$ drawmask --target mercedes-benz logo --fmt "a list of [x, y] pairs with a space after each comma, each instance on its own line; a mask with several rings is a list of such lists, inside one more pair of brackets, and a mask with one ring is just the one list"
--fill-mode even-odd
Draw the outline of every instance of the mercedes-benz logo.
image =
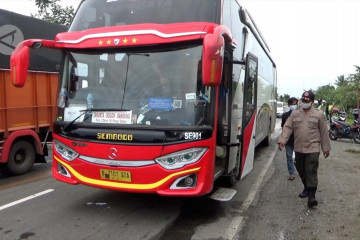
[[108, 157], [111, 159], [115, 159], [117, 156], [117, 149], [115, 148], [110, 148], [108, 152]]

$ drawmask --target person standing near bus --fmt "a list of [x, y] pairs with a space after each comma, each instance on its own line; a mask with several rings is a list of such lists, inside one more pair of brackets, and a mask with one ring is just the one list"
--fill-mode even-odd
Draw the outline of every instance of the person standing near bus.
[[332, 121], [333, 109], [333, 103], [331, 102], [328, 109], [330, 110], [328, 110], [329, 112], [329, 117], [330, 123]]
[[325, 109], [325, 115], [327, 120], [329, 120], [329, 109], [330, 105], [331, 104], [327, 103]]
[[293, 132], [294, 135], [295, 165], [305, 189], [299, 194], [300, 198], [308, 197], [308, 206], [311, 208], [317, 205], [318, 203], [315, 197], [315, 194], [317, 190], [318, 182], [317, 172], [319, 163], [320, 147], [325, 158], [329, 156], [331, 148], [330, 139], [328, 133], [327, 124], [324, 113], [313, 107], [312, 106], [315, 96], [313, 92], [309, 91], [306, 91], [302, 94], [300, 110], [294, 110], [284, 125], [282, 132], [278, 140], [279, 150], [282, 150]]
[[[293, 158], [294, 146], [294, 134], [292, 133], [289, 138], [285, 146], [286, 152], [287, 165], [289, 174], [288, 180], [294, 180], [295, 178], [294, 172], [295, 170]], [[297, 98], [292, 97], [288, 99], [288, 105], [290, 109], [290, 110], [286, 112], [282, 115], [282, 120], [281, 125], [282, 129], [285, 124], [292, 111], [297, 109], [298, 102]]]

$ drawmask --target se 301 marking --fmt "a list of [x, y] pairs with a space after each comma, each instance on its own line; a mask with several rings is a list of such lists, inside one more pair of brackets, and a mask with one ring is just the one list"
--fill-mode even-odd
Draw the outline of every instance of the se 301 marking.
[[198, 140], [202, 139], [201, 132], [185, 132], [185, 139], [188, 140]]

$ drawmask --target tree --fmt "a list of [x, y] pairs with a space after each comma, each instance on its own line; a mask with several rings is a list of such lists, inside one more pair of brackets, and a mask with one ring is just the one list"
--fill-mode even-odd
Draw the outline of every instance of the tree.
[[354, 66], [356, 70], [356, 72], [353, 77], [352, 80], [353, 83], [356, 91], [356, 105], [359, 110], [360, 106], [359, 100], [360, 96], [360, 67], [358, 65], [354, 65]]
[[71, 21], [74, 16], [75, 12], [73, 7], [72, 6], [63, 8], [57, 3], [61, 1], [59, 0], [35, 0], [35, 4], [38, 8], [39, 9], [37, 14], [31, 16], [50, 22], [60, 24], [68, 26], [70, 25]]
[[327, 85], [321, 86], [317, 88], [316, 93], [316, 98], [318, 99], [322, 99], [328, 102], [330, 102], [334, 101], [335, 91], [335, 87], [329, 84]]
[[335, 101], [336, 105], [338, 105], [339, 106], [341, 110], [343, 110], [347, 111], [351, 109], [355, 106], [356, 102], [356, 100], [354, 96], [356, 95], [356, 90], [352, 84], [349, 84], [344, 86], [336, 88]]
[[284, 98], [283, 101], [286, 102], [287, 102], [290, 97], [290, 95], [288, 94], [284, 94]]
[[339, 75], [335, 81], [335, 86], [336, 84], [339, 88], [340, 87], [348, 84], [348, 82], [345, 78], [344, 75], [340, 75], [340, 77]]

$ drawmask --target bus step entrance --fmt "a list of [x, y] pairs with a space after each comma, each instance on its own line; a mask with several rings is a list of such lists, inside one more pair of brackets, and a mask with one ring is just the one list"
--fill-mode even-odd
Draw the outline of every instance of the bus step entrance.
[[235, 195], [237, 192], [236, 190], [229, 188], [219, 188], [211, 195], [209, 197], [214, 200], [221, 201], [228, 201], [232, 199]]

